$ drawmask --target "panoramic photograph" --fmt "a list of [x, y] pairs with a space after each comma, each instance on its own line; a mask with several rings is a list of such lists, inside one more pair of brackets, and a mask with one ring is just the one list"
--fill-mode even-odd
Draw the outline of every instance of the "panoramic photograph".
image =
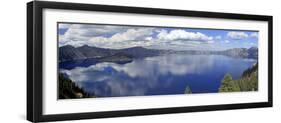
[[183, 95], [214, 93], [212, 94], [231, 93], [258, 92], [258, 52], [259, 32], [254, 30], [207, 29], [201, 28], [147, 26], [127, 25], [98, 24], [78, 23], [66, 23], [60, 22], [57, 29], [58, 43], [58, 99], [104, 98], [138, 96]]

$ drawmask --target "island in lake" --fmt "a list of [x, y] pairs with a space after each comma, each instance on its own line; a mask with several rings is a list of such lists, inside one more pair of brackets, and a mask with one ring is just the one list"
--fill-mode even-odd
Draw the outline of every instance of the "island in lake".
[[129, 26], [115, 25], [75, 24], [59, 23], [59, 35], [58, 62], [59, 66], [58, 83], [58, 99], [90, 98], [136, 96], [163, 95], [186, 94], [215, 93], [258, 91], [258, 32], [252, 31], [218, 30], [154, 27]]

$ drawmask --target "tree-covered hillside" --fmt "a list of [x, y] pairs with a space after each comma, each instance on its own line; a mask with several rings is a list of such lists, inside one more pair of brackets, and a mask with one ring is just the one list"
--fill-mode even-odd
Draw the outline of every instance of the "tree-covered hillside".
[[82, 88], [79, 87], [71, 80], [67, 78], [62, 74], [59, 74], [59, 99], [67, 99], [84, 98], [89, 98], [91, 97], [89, 93], [85, 92]]
[[226, 74], [223, 79], [222, 78], [220, 89], [219, 87], [219, 92], [234, 92], [251, 91], [257, 91], [258, 89], [258, 65], [257, 63], [250, 68], [244, 71], [242, 77], [236, 80], [233, 80], [230, 74]]

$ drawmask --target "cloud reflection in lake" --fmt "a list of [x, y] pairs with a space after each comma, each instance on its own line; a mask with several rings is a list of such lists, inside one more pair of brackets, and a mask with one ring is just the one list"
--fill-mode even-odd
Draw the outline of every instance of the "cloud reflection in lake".
[[144, 59], [136, 59], [130, 63], [124, 64], [108, 63], [110, 62], [95, 63], [87, 67], [76, 67], [70, 70], [64, 69], [60, 69], [62, 73], [66, 73], [69, 77], [72, 80], [89, 92], [91, 92], [100, 97], [124, 96], [145, 95], [156, 95], [179, 94], [183, 94], [186, 86], [190, 87], [193, 93], [206, 93], [217, 92], [221, 80], [226, 73], [230, 73], [234, 78], [238, 78], [242, 73], [246, 69], [256, 62], [255, 60], [229, 58], [231, 57], [216, 55], [188, 55], [172, 54], [170, 55], [153, 57], [149, 57]]

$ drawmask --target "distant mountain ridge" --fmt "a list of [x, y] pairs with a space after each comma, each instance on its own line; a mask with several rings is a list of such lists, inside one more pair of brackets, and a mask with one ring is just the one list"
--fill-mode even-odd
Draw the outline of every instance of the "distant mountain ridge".
[[59, 61], [68, 61], [80, 59], [86, 59], [87, 57], [80, 51], [76, 48], [70, 45], [65, 45], [67, 46], [60, 47], [59, 50]]
[[220, 52], [221, 54], [234, 57], [250, 58], [256, 58], [254, 59], [258, 58], [258, 48], [256, 47], [252, 47], [248, 49], [246, 48], [236, 48], [230, 49], [223, 51]]
[[140, 58], [152, 56], [156, 56], [160, 54], [161, 52], [161, 50], [148, 49], [141, 47], [135, 47], [123, 49], [110, 49], [94, 47], [86, 45], [79, 47], [76, 48], [70, 45], [66, 45], [59, 48], [59, 61], [61, 62], [66, 61], [77, 60], [82, 59], [95, 58], [99, 59], [103, 61], [106, 59], [110, 60], [109, 59], [109, 57], [114, 58], [117, 60], [117, 56], [121, 58], [121, 57], [128, 60], [134, 58]]
[[250, 58], [257, 58], [258, 56], [258, 48], [256, 47], [252, 47], [248, 49], [246, 48], [236, 48], [230, 49], [223, 51], [198, 51], [192, 50], [184, 51], [162, 50], [153, 49], [149, 49], [142, 47], [134, 47], [122, 49], [112, 49], [100, 48], [86, 45], [79, 47], [76, 48], [70, 45], [66, 45], [59, 48], [59, 60], [60, 62], [85, 59], [94, 58], [95, 58], [103, 62], [107, 61], [112, 62], [125, 62], [132, 61], [133, 58], [141, 58], [155, 56], [166, 54], [176, 54], [174, 53], [183, 54], [190, 54], [194, 55], [199, 54], [211, 54], [224, 55], [233, 57]]

